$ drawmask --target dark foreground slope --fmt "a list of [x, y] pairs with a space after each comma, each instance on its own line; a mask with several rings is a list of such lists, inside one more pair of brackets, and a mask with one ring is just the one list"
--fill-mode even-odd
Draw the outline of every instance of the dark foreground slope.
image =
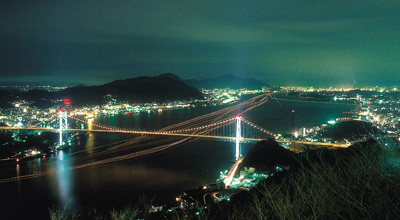
[[[223, 219], [233, 218], [238, 219], [400, 219], [400, 160], [399, 143], [388, 140], [388, 142], [379, 143], [371, 141], [344, 149], [332, 150], [322, 148], [307, 151], [300, 154], [292, 154], [282, 151], [276, 151], [269, 156], [267, 152], [258, 146], [259, 150], [252, 152], [259, 158], [263, 157], [273, 160], [274, 155], [288, 159], [290, 154], [295, 160], [287, 159], [290, 168], [273, 176], [261, 182], [249, 192], [243, 191], [232, 198], [231, 202], [225, 202], [216, 204], [208, 211], [207, 216], [212, 216]], [[258, 166], [270, 166], [274, 163], [266, 161], [259, 161]], [[264, 149], [271, 148], [272, 142], [263, 142]]]

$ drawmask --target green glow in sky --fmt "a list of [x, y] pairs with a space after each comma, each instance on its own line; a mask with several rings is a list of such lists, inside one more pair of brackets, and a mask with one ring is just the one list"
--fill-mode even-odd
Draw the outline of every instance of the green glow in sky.
[[392, 85], [400, 83], [400, 12], [400, 1], [396, 0], [387, 1], [365, 0], [350, 1], [346, 0], [316, 1], [259, 0], [251, 1], [212, 0], [194, 1], [175, 0], [111, 1], [98, 0], [78, 1], [1, 1], [0, 6], [0, 75], [3, 83], [17, 83], [102, 84], [113, 80], [129, 78], [145, 75], [152, 76], [167, 72], [176, 74], [183, 78], [204, 78], [229, 74], [255, 78], [273, 85], [307, 85], [311, 86], [326, 85], [338, 86], [369, 85]]

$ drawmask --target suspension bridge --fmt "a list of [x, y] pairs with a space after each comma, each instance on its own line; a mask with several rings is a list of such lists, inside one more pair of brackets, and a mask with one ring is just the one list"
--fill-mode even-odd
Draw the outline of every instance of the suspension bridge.
[[[268, 101], [268, 96], [258, 96], [259, 100], [253, 99], [239, 104], [236, 108], [246, 108], [242, 113], [237, 114], [233, 117], [227, 114], [232, 112], [233, 108], [229, 107], [220, 112], [216, 112], [190, 120], [183, 126], [179, 126], [181, 123], [171, 127], [177, 129], [163, 129], [156, 131], [149, 131], [121, 128], [112, 127], [100, 124], [92, 123], [92, 127], [96, 127], [99, 129], [81, 129], [68, 127], [68, 118], [83, 123], [88, 124], [89, 122], [65, 111], [60, 111], [47, 119], [58, 118], [58, 127], [40, 127], [41, 122], [30, 127], [4, 127], [0, 129], [5, 130], [30, 130], [55, 131], [59, 131], [59, 146], [64, 145], [64, 132], [88, 132], [111, 133], [121, 133], [141, 135], [160, 136], [166, 136], [192, 138], [202, 138], [222, 140], [235, 142], [236, 149], [235, 158], [237, 160], [242, 157], [240, 143], [245, 142], [256, 142], [270, 138], [274, 138], [274, 134], [241, 116], [246, 112]], [[288, 141], [282, 140], [275, 140], [281, 143], [298, 143], [312, 145], [339, 147], [347, 147], [349, 144], [341, 143], [310, 142], [295, 140]], [[209, 116], [215, 116], [214, 120]]]
[[[267, 102], [272, 97], [268, 94], [263, 94], [238, 104], [185, 121], [154, 131], [148, 131], [113, 127], [106, 125], [98, 124], [66, 111], [60, 111], [52, 116], [46, 121], [55, 123], [54, 127], [43, 126], [44, 120], [38, 123], [27, 127], [2, 127], [1, 130], [33, 130], [52, 131], [59, 132], [59, 146], [64, 146], [65, 134], [68, 132], [84, 132], [119, 133], [131, 134], [135, 135], [133, 138], [115, 143], [114, 146], [108, 145], [95, 147], [98, 152], [87, 154], [87, 149], [75, 152], [73, 152], [74, 156], [70, 160], [74, 161], [74, 165], [67, 169], [73, 170], [95, 165], [106, 164], [118, 161], [141, 157], [168, 150], [191, 141], [201, 138], [213, 139], [223, 141], [230, 141], [235, 143], [235, 160], [238, 161], [242, 158], [241, 143], [248, 142], [256, 142], [274, 137], [273, 133], [265, 129], [246, 119], [244, 115], [249, 111]], [[295, 140], [288, 141], [280, 140], [275, 141], [285, 143], [298, 143], [303, 144], [336, 147], [347, 147], [348, 143], [338, 143], [310, 142]], [[57, 171], [49, 171], [20, 177], [16, 177], [0, 180], [0, 183], [5, 182], [14, 181], [18, 179], [31, 178], [50, 174]], [[69, 128], [68, 119], [83, 123], [90, 125], [90, 129]], [[156, 137], [166, 137], [160, 139]], [[96, 162], [91, 162], [95, 158]]]

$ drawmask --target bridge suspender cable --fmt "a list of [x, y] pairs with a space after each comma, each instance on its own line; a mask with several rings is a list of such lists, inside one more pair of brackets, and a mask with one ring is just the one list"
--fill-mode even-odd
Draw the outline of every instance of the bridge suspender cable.
[[60, 134], [59, 147], [62, 147], [63, 143], [63, 130], [69, 129], [68, 128], [68, 119], [67, 112], [65, 111], [60, 111], [59, 114], [59, 132]]
[[236, 155], [235, 159], [237, 160], [242, 156], [241, 153], [240, 145], [241, 139], [241, 118], [238, 114], [238, 116], [236, 116]]

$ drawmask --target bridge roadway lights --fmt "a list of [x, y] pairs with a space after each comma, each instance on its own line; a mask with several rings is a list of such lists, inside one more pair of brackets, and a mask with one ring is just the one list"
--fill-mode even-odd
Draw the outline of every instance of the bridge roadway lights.
[[[67, 128], [62, 131], [92, 132], [121, 133], [129, 133], [145, 135], [156, 135], [175, 136], [188, 137], [199, 138], [218, 139], [230, 141], [236, 141], [236, 137], [226, 136], [228, 137], [222, 136], [215, 136], [201, 135], [179, 134], [166, 133], [156, 132], [132, 131], [120, 131], [104, 130], [72, 129]], [[352, 145], [357, 143], [362, 142], [362, 140], [346, 143], [340, 143], [318, 142], [311, 142], [296, 140], [275, 140], [276, 142], [281, 143], [301, 143], [306, 145], [321, 146], [326, 146], [336, 148], [346, 148]], [[48, 128], [26, 127], [0, 127], [0, 130], [31, 130], [54, 131], [59, 131], [59, 128]], [[266, 139], [252, 138], [241, 138], [241, 141], [252, 142], [258, 142]]]
[[[51, 130], [55, 130], [59, 131], [60, 135], [60, 146], [64, 145], [63, 144], [63, 132], [68, 131], [76, 131], [83, 132], [81, 131], [92, 132], [99, 132], [122, 133], [127, 133], [147, 135], [154, 135], [177, 136], [186, 137], [201, 138], [205, 138], [218, 139], [232, 141], [236, 142], [236, 150], [235, 159], [236, 161], [242, 157], [240, 142], [247, 141], [247, 142], [252, 141], [261, 141], [264, 139], [258, 138], [251, 138], [241, 137], [241, 121], [249, 123], [248, 121], [239, 116], [228, 120], [236, 120], [236, 137], [228, 136], [215, 136], [196, 134], [169, 133], [165, 131], [151, 132], [146, 131], [124, 130], [100, 130], [78, 129], [69, 129], [67, 123], [67, 112], [58, 112], [60, 123], [60, 128], [48, 128], [26, 127], [0, 127], [0, 130], [18, 130], [22, 129], [33, 130], [45, 130], [49, 131]], [[311, 142], [295, 140], [275, 140], [276, 142], [281, 143], [299, 143], [307, 145], [321, 146], [325, 146], [345, 148], [357, 142], [345, 143], [335, 143], [315, 142]]]

